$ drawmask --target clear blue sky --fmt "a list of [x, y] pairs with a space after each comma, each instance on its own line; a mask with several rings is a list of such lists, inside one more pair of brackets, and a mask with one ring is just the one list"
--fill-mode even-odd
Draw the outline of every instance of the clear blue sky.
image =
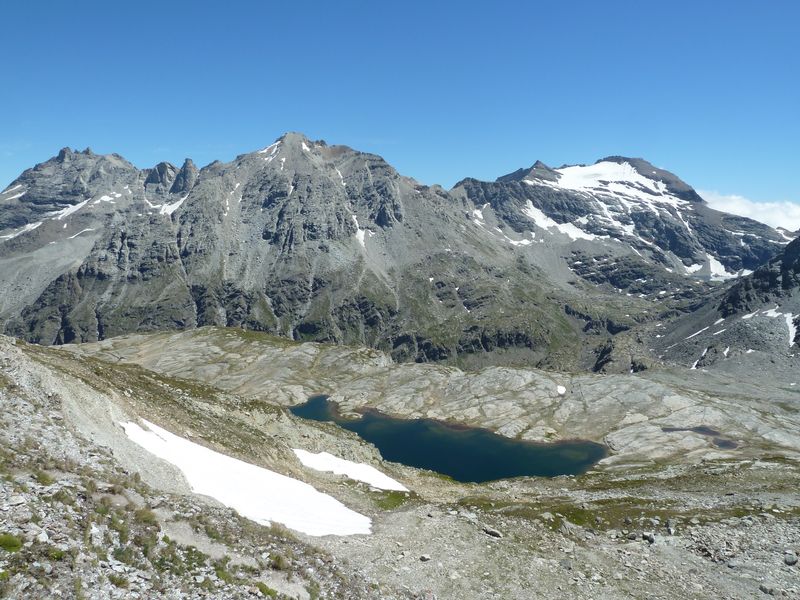
[[800, 200], [800, 1], [744, 1], [462, 2], [243, 2], [76, 2], [4, 2], [0, 11], [3, 50], [0, 59], [0, 188], [25, 169], [54, 155], [63, 146], [118, 152], [142, 168], [163, 160], [179, 163], [189, 155], [200, 165], [262, 147], [287, 130], [381, 154], [404, 174], [448, 187], [464, 176], [490, 179], [540, 159], [551, 165], [590, 162], [608, 154], [638, 155], [675, 172], [697, 188], [740, 194], [756, 200]]

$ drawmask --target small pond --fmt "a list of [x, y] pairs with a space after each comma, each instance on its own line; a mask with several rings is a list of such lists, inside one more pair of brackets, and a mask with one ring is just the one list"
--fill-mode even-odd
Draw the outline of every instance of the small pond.
[[662, 431], [669, 433], [674, 432], [681, 432], [685, 431], [695, 433], [712, 438], [712, 443], [717, 447], [721, 449], [734, 449], [738, 448], [738, 444], [734, 441], [724, 437], [722, 433], [712, 428], [705, 426], [699, 426], [695, 427], [686, 428], [672, 427], [661, 427]]
[[537, 443], [507, 438], [485, 429], [462, 426], [431, 419], [403, 419], [391, 417], [372, 409], [365, 410], [359, 419], [346, 419], [339, 414], [337, 405], [324, 396], [315, 396], [305, 403], [291, 408], [293, 415], [316, 421], [330, 421], [345, 429], [352, 431], [376, 446], [385, 460], [438, 472], [461, 482], [482, 482], [522, 476], [543, 476], [548, 477], [583, 473], [599, 460], [606, 456], [606, 447], [593, 442], [579, 440], [550, 443]]

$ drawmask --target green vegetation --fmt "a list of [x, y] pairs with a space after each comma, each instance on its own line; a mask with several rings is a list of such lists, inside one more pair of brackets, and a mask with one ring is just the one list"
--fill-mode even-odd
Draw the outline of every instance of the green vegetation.
[[121, 546], [114, 549], [112, 553], [113, 558], [118, 561], [122, 563], [127, 564], [132, 566], [136, 564], [136, 556], [133, 547], [129, 545]]
[[277, 598], [278, 594], [276, 590], [272, 589], [262, 582], [258, 581], [255, 585], [262, 595], [266, 597], [273, 598]]
[[52, 500], [67, 505], [75, 505], [75, 499], [71, 493], [65, 489], [60, 489], [54, 494], [51, 497]]
[[7, 552], [16, 552], [20, 550], [23, 544], [23, 540], [19, 537], [10, 534], [4, 533], [0, 535], [0, 547]]
[[320, 596], [321, 591], [318, 582], [313, 581], [306, 584], [306, 590], [309, 594], [310, 600], [318, 600]]
[[270, 556], [270, 565], [272, 569], [284, 571], [291, 568], [291, 562], [287, 557], [280, 553], [271, 553]]
[[226, 583], [234, 583], [238, 581], [235, 576], [227, 570], [227, 568], [230, 558], [226, 556], [219, 560], [215, 562], [213, 566], [216, 576], [222, 581]]
[[42, 470], [38, 470], [34, 472], [34, 478], [40, 485], [48, 486], [54, 483], [55, 479], [46, 472]]
[[177, 575], [181, 575], [195, 571], [196, 569], [207, 564], [208, 557], [192, 545], [181, 549], [173, 540], [167, 540], [166, 547], [161, 549], [156, 557], [151, 561], [155, 569], [160, 572], [171, 572]]
[[383, 510], [393, 510], [401, 506], [411, 499], [411, 494], [400, 491], [386, 491], [380, 493], [375, 499], [375, 503], [377, 507]]
[[128, 588], [129, 582], [127, 578], [121, 575], [114, 574], [110, 574], [108, 577], [109, 581], [115, 586], [119, 588]]
[[147, 526], [152, 526], [158, 528], [159, 524], [158, 520], [156, 516], [150, 509], [144, 508], [139, 508], [134, 513], [134, 519], [136, 523]]

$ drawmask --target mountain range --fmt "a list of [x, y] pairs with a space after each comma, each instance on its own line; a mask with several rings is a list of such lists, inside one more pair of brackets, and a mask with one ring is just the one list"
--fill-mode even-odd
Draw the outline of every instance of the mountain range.
[[[403, 176], [379, 156], [287, 133], [266, 148], [199, 168], [188, 158], [180, 168], [166, 162], [141, 170], [120, 156], [62, 149], [56, 157], [24, 171], [0, 196], [0, 322], [5, 333], [44, 345], [95, 341], [127, 333], [215, 325], [265, 331], [298, 340], [373, 346], [401, 361], [443, 361], [466, 366], [521, 364], [557, 369], [639, 370], [661, 359], [687, 359], [648, 343], [677, 336], [702, 313], [732, 314], [793, 295], [798, 279], [784, 257], [796, 261], [793, 235], [752, 220], [712, 210], [688, 183], [642, 159], [611, 156], [591, 164], [551, 168], [540, 161], [489, 182], [468, 178], [448, 190]], [[669, 331], [650, 338], [643, 334], [665, 324]]]

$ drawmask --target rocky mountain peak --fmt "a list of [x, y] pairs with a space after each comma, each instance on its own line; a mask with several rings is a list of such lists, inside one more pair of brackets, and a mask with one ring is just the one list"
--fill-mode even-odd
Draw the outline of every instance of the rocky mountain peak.
[[145, 180], [145, 185], [154, 185], [166, 189], [170, 188], [174, 180], [178, 170], [175, 166], [168, 162], [160, 162], [153, 168], [148, 170]]
[[545, 180], [554, 182], [558, 180], [559, 174], [543, 162], [537, 159], [536, 161], [530, 168], [521, 168], [509, 174], [498, 177], [495, 182], [508, 182], [521, 181], [532, 178]]
[[199, 175], [199, 171], [195, 164], [190, 158], [186, 158], [183, 165], [176, 175], [170, 189], [170, 193], [185, 193], [192, 189]]

